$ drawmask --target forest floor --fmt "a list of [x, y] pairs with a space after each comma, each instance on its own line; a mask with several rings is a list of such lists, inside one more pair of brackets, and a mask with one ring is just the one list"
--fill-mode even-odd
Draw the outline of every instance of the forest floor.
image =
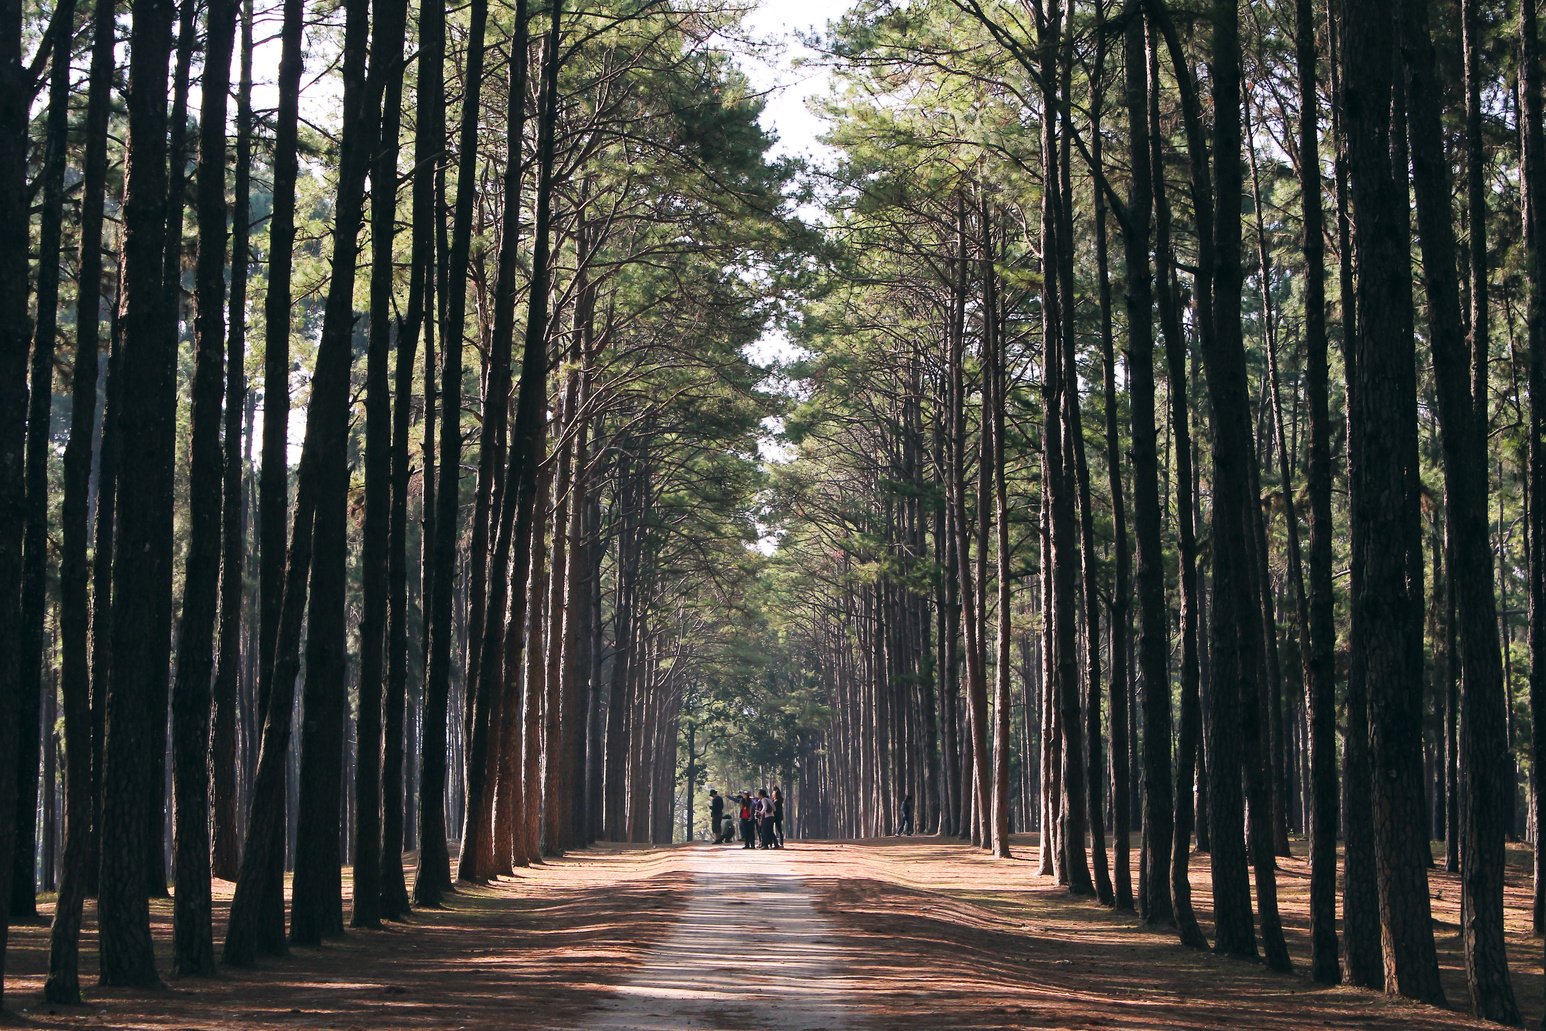
[[[1458, 926], [1459, 875], [1429, 871], [1436, 933], [1446, 992], [1453, 1011], [1412, 1004], [1368, 990], [1315, 985], [1308, 977], [1308, 870], [1303, 841], [1294, 841], [1295, 856], [1279, 860], [1280, 909], [1295, 970], [1288, 975], [1269, 972], [1263, 965], [1181, 947], [1173, 933], [1145, 930], [1134, 914], [1122, 914], [1071, 896], [1049, 878], [1036, 876], [1036, 837], [1015, 836], [1009, 862], [956, 843], [921, 837], [813, 844], [802, 848], [800, 870], [822, 894], [821, 906], [843, 929], [872, 1021], [896, 1028], [961, 1027], [1288, 1028], [1331, 1027], [1404, 1028], [1492, 1027], [1464, 1016], [1469, 1006]], [[1529, 934], [1530, 855], [1523, 846], [1511, 846], [1507, 901], [1512, 982], [1529, 1026], [1535, 1026], [1542, 1013], [1542, 944]], [[1211, 934], [1212, 906], [1208, 855], [1194, 853], [1191, 868], [1194, 907], [1204, 932]]]
[[[1288, 975], [1179, 946], [1172, 935], [1143, 930], [1135, 919], [1078, 899], [1034, 873], [1035, 839], [1015, 838], [1014, 860], [998, 861], [958, 843], [918, 837], [858, 842], [794, 842], [782, 853], [696, 845], [656, 850], [601, 845], [453, 895], [443, 909], [416, 912], [411, 922], [368, 931], [210, 980], [178, 980], [155, 992], [97, 988], [94, 908], [88, 903], [81, 967], [88, 1006], [63, 1008], [39, 1002], [47, 949], [47, 924], [13, 926], [7, 984], [7, 1015], [33, 1027], [200, 1028], [590, 1027], [610, 1029], [743, 1028], [1131, 1027], [1478, 1027], [1460, 1013], [1391, 1000], [1376, 992], [1315, 986], [1306, 977], [1308, 867], [1301, 856], [1281, 860], [1282, 911], [1297, 972]], [[1532, 1025], [1542, 1010], [1541, 944], [1529, 935], [1529, 852], [1512, 847], [1508, 903], [1515, 990]], [[1451, 1005], [1467, 1006], [1458, 938], [1458, 878], [1438, 870], [1430, 874], [1440, 954]], [[1211, 918], [1206, 855], [1193, 862], [1194, 901], [1206, 932]], [[170, 903], [152, 903], [162, 970], [170, 952]], [[230, 884], [216, 882], [217, 941], [222, 937]]]
[[[318, 948], [293, 948], [289, 955], [241, 970], [222, 967], [216, 979], [170, 980], [161, 991], [98, 988], [95, 903], [87, 902], [80, 965], [85, 1007], [62, 1007], [41, 1002], [53, 898], [40, 905], [45, 923], [12, 927], [6, 983], [6, 1012], [27, 1026], [43, 1028], [356, 1028], [573, 1027], [672, 920], [691, 883], [678, 851], [606, 846], [552, 859], [486, 886], [463, 886], [438, 909], [416, 909], [410, 921], [354, 932]], [[153, 899], [152, 918], [160, 971], [170, 969], [171, 903]], [[222, 943], [233, 884], [215, 881], [215, 940]], [[346, 920], [350, 883], [344, 870]]]

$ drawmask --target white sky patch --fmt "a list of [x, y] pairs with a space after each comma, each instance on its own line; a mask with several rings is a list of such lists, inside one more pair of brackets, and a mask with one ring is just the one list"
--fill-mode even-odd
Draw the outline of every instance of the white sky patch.
[[[811, 110], [811, 100], [827, 95], [832, 83], [831, 71], [799, 37], [822, 30], [851, 7], [854, 0], [764, 0], [743, 18], [744, 33], [766, 45], [737, 57], [753, 88], [765, 96], [765, 105], [759, 121], [776, 139], [770, 154], [775, 158], [798, 158], [819, 166], [833, 163], [837, 152], [819, 139], [828, 127], [824, 119]], [[301, 118], [324, 132], [337, 133], [342, 86], [336, 74], [324, 74], [337, 57], [338, 28], [311, 21], [316, 15], [309, 10], [304, 48], [305, 64], [302, 76]], [[280, 5], [259, 0], [254, 21], [253, 104], [257, 111], [270, 111], [277, 105]], [[760, 363], [787, 362], [802, 354], [781, 327], [773, 326], [748, 348], [748, 356]], [[305, 431], [305, 407], [291, 408], [288, 432], [290, 462], [298, 462]], [[765, 462], [787, 461], [787, 451], [778, 440], [778, 420], [770, 419], [760, 449]], [[199, 92], [195, 83], [189, 105], [196, 111]], [[263, 414], [260, 404], [254, 430], [260, 434]]]
[[809, 109], [808, 101], [826, 93], [831, 83], [830, 70], [815, 59], [818, 55], [800, 41], [799, 35], [822, 29], [852, 6], [853, 0], [766, 0], [746, 15], [743, 24], [748, 34], [777, 43], [763, 55], [744, 55], [739, 63], [755, 88], [768, 93], [761, 121], [764, 127], [777, 134], [778, 140], [773, 149], [774, 157], [791, 156], [818, 160], [832, 157], [835, 152], [818, 140], [826, 123]]
[[[744, 17], [743, 28], [749, 36], [769, 44], [756, 52], [739, 55], [738, 63], [754, 89], [764, 94], [764, 108], [759, 119], [763, 127], [776, 138], [770, 154], [775, 158], [799, 158], [817, 166], [834, 163], [837, 151], [821, 141], [827, 122], [810, 108], [813, 100], [828, 94], [832, 83], [831, 69], [818, 59], [819, 55], [801, 41], [801, 37], [823, 29], [852, 6], [852, 0], [766, 0]], [[789, 362], [802, 354], [781, 326], [771, 326], [748, 350], [748, 357], [759, 363]], [[764, 462], [776, 463], [789, 460], [788, 449], [777, 439], [782, 427], [779, 419], [766, 419], [760, 449]]]

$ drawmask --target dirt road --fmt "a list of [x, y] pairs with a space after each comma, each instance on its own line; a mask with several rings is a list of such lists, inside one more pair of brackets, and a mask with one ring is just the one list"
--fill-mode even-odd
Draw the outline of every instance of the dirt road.
[[596, 1012], [588, 1016], [584, 1026], [612, 1031], [673, 1031], [685, 1028], [777, 1028], [781, 1031], [812, 1031], [853, 1026], [852, 1006], [858, 987], [849, 971], [850, 954], [839, 928], [816, 908], [817, 897], [788, 851], [723, 847], [695, 849], [686, 854], [685, 867], [693, 879], [687, 898], [671, 930], [645, 953], [643, 960]]
[[[958, 842], [916, 838], [858, 842], [791, 842], [788, 851], [754, 851], [698, 844], [666, 849], [600, 844], [481, 886], [463, 886], [442, 909], [415, 912], [411, 922], [364, 932], [208, 980], [181, 980], [155, 991], [96, 988], [94, 910], [88, 906], [81, 961], [87, 1006], [58, 1008], [39, 1001], [47, 953], [47, 924], [13, 927], [5, 1021], [18, 1016], [33, 1027], [156, 1028], [596, 1028], [602, 1031], [897, 1029], [1345, 1027], [1435, 1029], [1475, 1025], [1460, 1012], [1406, 1004], [1369, 991], [1314, 986], [1305, 974], [1304, 860], [1281, 861], [1285, 920], [1297, 969], [1291, 975], [1181, 947], [1170, 933], [1141, 929], [1135, 916], [1103, 909], [1035, 875], [1033, 843], [1017, 838], [1014, 860], [997, 860]], [[1509, 909], [1516, 989], [1532, 1021], [1540, 1011], [1539, 943], [1528, 935], [1528, 868], [1511, 866]], [[1452, 1005], [1466, 1005], [1453, 921], [1455, 878], [1435, 870], [1432, 876], [1441, 957]], [[170, 905], [157, 899], [151, 908], [161, 970], [170, 966]], [[1206, 857], [1199, 857], [1192, 881], [1204, 931], [1211, 929]], [[216, 889], [216, 938], [222, 938], [230, 885]]]

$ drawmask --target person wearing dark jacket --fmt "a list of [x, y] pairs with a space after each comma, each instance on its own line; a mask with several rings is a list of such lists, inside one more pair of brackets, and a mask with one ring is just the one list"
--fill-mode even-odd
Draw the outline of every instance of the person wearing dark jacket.
[[898, 835], [913, 835], [913, 797], [909, 792], [902, 800], [900, 808], [900, 819], [898, 829]]
[[729, 841], [724, 823], [724, 798], [714, 789], [710, 789], [710, 819], [714, 845]]
[[784, 833], [783, 829], [784, 811], [784, 799], [780, 788], [774, 787], [772, 794], [773, 818], [773, 833], [774, 847], [782, 849], [784, 845]]
[[741, 840], [745, 849], [755, 848], [755, 826], [753, 816], [753, 803], [750, 791], [744, 791], [740, 799], [739, 822]]

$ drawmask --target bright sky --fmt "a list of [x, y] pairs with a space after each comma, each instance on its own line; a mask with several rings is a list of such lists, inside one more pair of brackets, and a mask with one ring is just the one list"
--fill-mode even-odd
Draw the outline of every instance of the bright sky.
[[839, 17], [852, 5], [852, 0], [761, 0], [760, 5], [746, 16], [744, 24], [749, 35], [776, 41], [779, 45], [767, 53], [767, 62], [750, 56], [742, 58], [742, 67], [757, 88], [770, 91], [762, 120], [765, 127], [776, 133], [780, 140], [774, 154], [811, 158], [821, 156], [823, 149], [817, 140], [822, 131], [821, 121], [807, 109], [808, 100], [825, 92], [829, 81], [828, 70], [817, 63], [795, 68], [799, 58], [814, 56], [812, 51], [800, 43], [798, 37], [825, 28], [829, 20]]
[[[773, 155], [797, 157], [820, 163], [828, 156], [828, 149], [819, 142], [825, 125], [808, 107], [809, 100], [825, 93], [831, 80], [828, 69], [815, 61], [796, 68], [801, 58], [815, 56], [799, 39], [823, 28], [850, 7], [853, 0], [762, 0], [758, 7], [747, 15], [743, 23], [748, 36], [770, 40], [772, 45], [755, 55], [743, 55], [740, 63], [755, 89], [768, 91], [760, 122], [777, 138]], [[772, 328], [749, 349], [754, 361], [789, 360], [799, 352], [779, 327]], [[764, 421], [765, 433], [758, 445], [763, 461], [776, 462], [788, 460], [787, 450], [779, 440], [780, 421], [770, 418]], [[770, 532], [759, 541], [758, 548], [766, 554], [777, 548], [777, 537]]]
[[[831, 80], [828, 68], [814, 60], [797, 67], [802, 58], [815, 58], [814, 52], [800, 42], [800, 37], [824, 29], [830, 20], [841, 16], [852, 4], [852, 0], [764, 0], [744, 18], [745, 33], [757, 40], [768, 40], [771, 45], [757, 54], [742, 55], [740, 64], [755, 88], [767, 92], [761, 123], [777, 138], [773, 155], [798, 157], [820, 164], [830, 157], [830, 150], [818, 140], [825, 128], [822, 119], [810, 110], [809, 101], [826, 93]], [[754, 360], [765, 361], [791, 358], [798, 352], [777, 327], [766, 334], [751, 350]], [[771, 441], [764, 443], [764, 457], [779, 457]]]
[[[815, 56], [798, 38], [820, 30], [851, 7], [854, 0], [762, 0], [744, 18], [745, 35], [762, 44], [757, 53], [740, 55], [740, 64], [755, 89], [767, 93], [761, 122], [777, 139], [773, 152], [775, 156], [799, 157], [821, 164], [831, 153], [818, 141], [825, 128], [820, 118], [809, 110], [808, 101], [828, 91], [830, 72], [817, 61], [796, 67], [800, 59]], [[272, 107], [277, 101], [276, 86], [279, 44], [277, 37], [279, 12], [277, 5], [261, 4], [255, 34], [260, 42], [254, 53], [254, 105], [260, 109]], [[316, 70], [308, 66], [303, 82], [302, 117], [325, 126], [336, 120], [337, 79], [316, 80]], [[775, 327], [750, 349], [754, 360], [788, 359], [797, 352], [781, 331]], [[304, 432], [304, 409], [292, 409], [289, 433], [292, 462], [297, 461]], [[763, 446], [767, 458], [779, 458], [777, 445], [769, 439]], [[195, 87], [192, 104], [199, 103]]]

